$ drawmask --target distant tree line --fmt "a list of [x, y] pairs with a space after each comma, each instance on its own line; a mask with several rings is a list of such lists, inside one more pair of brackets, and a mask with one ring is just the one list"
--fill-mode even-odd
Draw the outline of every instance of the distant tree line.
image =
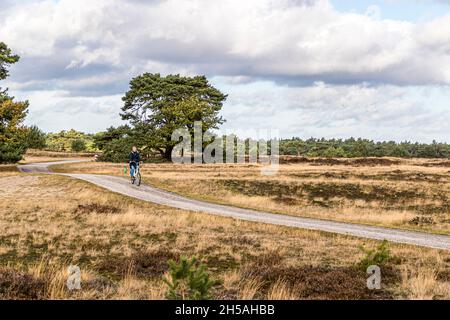
[[93, 134], [87, 134], [73, 129], [60, 131], [55, 133], [46, 133], [33, 124], [32, 126], [24, 128], [26, 131], [23, 140], [24, 146], [28, 149], [36, 149], [59, 152], [96, 152], [101, 151], [95, 146]]
[[[126, 161], [129, 151], [133, 145], [137, 145], [141, 150], [143, 157], [148, 159], [155, 158], [164, 158], [159, 149], [152, 148], [145, 134], [141, 132], [142, 128], [134, 128], [128, 125], [116, 127], [111, 127], [104, 131], [93, 134], [87, 134], [73, 129], [54, 133], [45, 133], [35, 126], [27, 127], [26, 142], [26, 148], [41, 149], [64, 152], [102, 152], [101, 159], [105, 161], [117, 162]], [[295, 137], [290, 139], [283, 139], [279, 140], [280, 145], [279, 150], [281, 155], [288, 155], [310, 157], [345, 158], [362, 157], [389, 157], [412, 158], [450, 158], [450, 144], [434, 142], [430, 143], [383, 141], [379, 142], [362, 138], [336, 139], [315, 138], [303, 139]], [[245, 146], [246, 154], [249, 153], [250, 139], [241, 140], [235, 135], [235, 141], [240, 140]], [[270, 144], [268, 144], [268, 152], [270, 155]], [[223, 141], [227, 140], [224, 135]]]
[[100, 150], [94, 146], [94, 134], [88, 134], [72, 129], [70, 130], [65, 130], [55, 133], [49, 133], [45, 135], [45, 145], [44, 149], [51, 151], [70, 152], [95, 152]]
[[406, 142], [385, 141], [381, 142], [365, 139], [356, 139], [352, 138], [346, 139], [318, 139], [312, 138], [305, 140], [298, 138], [284, 139], [280, 141], [280, 154], [285, 155], [293, 155], [309, 157], [344, 157], [348, 158], [357, 157], [391, 157], [414, 158], [450, 158], [450, 144], [446, 143], [439, 143], [435, 141], [431, 143]]
[[[306, 157], [343, 158], [366, 157], [388, 157], [411, 158], [450, 158], [450, 144], [433, 142], [428, 144], [415, 142], [399, 142], [389, 141], [377, 142], [366, 139], [356, 139], [352, 138], [346, 139], [317, 139], [313, 138], [307, 139], [294, 138], [279, 140], [279, 151], [280, 155], [288, 155]], [[111, 127], [107, 131], [98, 133], [94, 135], [94, 146], [103, 151], [103, 153], [99, 160], [105, 161], [118, 162], [126, 161], [129, 151], [133, 145], [142, 146], [146, 147], [140, 147], [143, 158], [148, 159], [162, 158], [158, 151], [146, 146], [145, 136], [141, 136], [138, 132], [128, 126], [123, 126], [116, 128]], [[234, 141], [241, 141], [245, 149], [245, 154], [249, 155], [250, 139], [243, 140], [236, 137]], [[223, 140], [223, 150], [226, 151], [226, 138], [224, 135]], [[271, 154], [270, 143], [267, 143], [268, 154]], [[235, 156], [237, 156], [237, 151], [235, 147]], [[255, 151], [259, 154], [259, 150]]]

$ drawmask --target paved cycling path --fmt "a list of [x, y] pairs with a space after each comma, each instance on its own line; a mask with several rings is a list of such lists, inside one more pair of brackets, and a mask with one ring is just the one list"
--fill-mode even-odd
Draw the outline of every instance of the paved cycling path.
[[[114, 192], [146, 201], [190, 211], [201, 212], [244, 220], [314, 230], [379, 240], [387, 240], [393, 242], [441, 249], [450, 250], [450, 236], [432, 234], [394, 229], [333, 221], [292, 216], [239, 208], [230, 206], [220, 205], [188, 198], [169, 192], [146, 185], [136, 186], [130, 184], [129, 179], [113, 176], [89, 174], [61, 174], [86, 181]], [[69, 160], [56, 162], [31, 164], [18, 166], [20, 171], [31, 173], [51, 173], [49, 166], [58, 164], [80, 162], [80, 160]]]

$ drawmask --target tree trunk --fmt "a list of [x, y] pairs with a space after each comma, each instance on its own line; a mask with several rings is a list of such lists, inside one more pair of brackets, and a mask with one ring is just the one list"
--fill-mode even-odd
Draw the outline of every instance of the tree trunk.
[[164, 159], [168, 160], [166, 161], [171, 161], [172, 159], [172, 153], [173, 147], [166, 147], [166, 148], [163, 154]]

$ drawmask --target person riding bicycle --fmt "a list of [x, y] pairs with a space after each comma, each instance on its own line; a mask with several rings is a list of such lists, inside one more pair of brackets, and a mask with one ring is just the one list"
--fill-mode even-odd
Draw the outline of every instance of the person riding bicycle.
[[135, 145], [134, 147], [133, 145], [132, 150], [129, 155], [130, 172], [131, 178], [134, 178], [135, 171], [138, 167], [140, 163], [141, 159], [140, 158], [140, 154]]

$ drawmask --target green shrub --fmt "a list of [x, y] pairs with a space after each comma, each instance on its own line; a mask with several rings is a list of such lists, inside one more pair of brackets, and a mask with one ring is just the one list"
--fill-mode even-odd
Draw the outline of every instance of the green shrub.
[[27, 129], [26, 140], [27, 148], [34, 149], [44, 149], [46, 146], [46, 134], [40, 129], [36, 126], [32, 126], [28, 128]]
[[86, 144], [84, 140], [80, 139], [76, 139], [71, 142], [71, 147], [72, 151], [79, 152], [85, 151], [86, 149]]
[[116, 128], [112, 127], [108, 128], [106, 131], [97, 133], [93, 136], [94, 146], [102, 151], [102, 155], [98, 159], [99, 161], [110, 162], [116, 162], [116, 163], [128, 161], [128, 156], [131, 150], [132, 146], [136, 144], [136, 138], [133, 134], [133, 132], [129, 126], [125, 125]]
[[26, 145], [24, 141], [14, 141], [4, 142], [0, 140], [0, 162], [1, 164], [8, 163], [15, 163], [23, 159], [22, 158], [22, 157], [26, 150]]
[[107, 143], [102, 151], [102, 155], [98, 159], [99, 161], [120, 163], [121, 162], [128, 162], [128, 157], [132, 147], [134, 144], [132, 139], [128, 138], [122, 139], [117, 139]]
[[50, 151], [61, 152], [69, 152], [73, 151], [78, 152], [84, 151], [91, 152], [96, 152], [100, 150], [94, 146], [94, 135], [84, 133], [71, 129], [69, 130], [64, 130], [57, 133], [50, 133], [46, 135], [46, 149]]
[[168, 285], [167, 299], [174, 300], [204, 300], [211, 299], [211, 295], [210, 293], [211, 289], [217, 282], [210, 279], [209, 275], [206, 271], [206, 265], [199, 262], [195, 256], [190, 259], [182, 256], [178, 263], [172, 260], [169, 260], [169, 275], [162, 280]]
[[389, 244], [387, 240], [383, 240], [383, 241], [377, 248], [373, 249], [367, 249], [362, 246], [361, 245], [360, 249], [364, 254], [364, 256], [358, 264], [358, 266], [364, 271], [366, 271], [368, 267], [372, 265], [376, 265], [380, 266], [392, 259], [390, 250], [388, 246]]

